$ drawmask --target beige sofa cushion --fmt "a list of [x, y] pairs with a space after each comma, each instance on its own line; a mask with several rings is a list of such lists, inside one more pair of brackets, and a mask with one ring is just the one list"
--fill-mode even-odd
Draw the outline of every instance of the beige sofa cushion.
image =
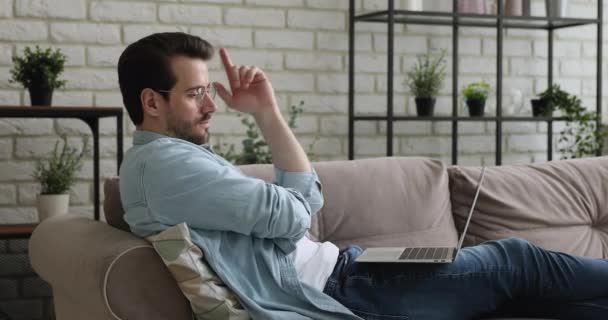
[[[315, 240], [330, 241], [341, 247], [351, 244], [357, 244], [363, 247], [406, 245], [424, 245], [439, 246], [456, 245], [457, 235], [452, 216], [446, 167], [441, 161], [427, 158], [416, 158], [393, 157], [343, 161], [315, 162], [314, 166], [321, 180], [325, 202], [324, 207], [314, 216], [310, 233]], [[251, 165], [241, 167], [244, 173], [269, 180], [273, 178], [271, 165]]]
[[124, 219], [124, 210], [122, 206], [119, 191], [119, 177], [110, 177], [105, 180], [104, 185], [104, 204], [103, 202], [104, 215], [108, 224], [119, 229], [130, 232], [130, 228]]
[[[414, 157], [393, 157], [343, 161], [315, 162], [314, 166], [323, 185], [325, 204], [318, 214], [314, 216], [310, 233], [312, 239], [319, 241], [331, 241], [340, 247], [352, 244], [357, 244], [363, 247], [405, 245], [452, 246], [457, 244], [457, 234], [454, 224], [450, 199], [446, 166], [439, 160]], [[120, 203], [118, 188], [118, 178], [106, 179], [104, 209], [108, 223], [119, 228], [129, 230], [123, 218], [124, 212]], [[239, 167], [245, 174], [263, 179], [269, 182], [274, 180], [273, 165], [248, 165]]]
[[[606, 243], [608, 243], [608, 157], [593, 158], [550, 162], [539, 164], [492, 167], [488, 168], [465, 243], [469, 245], [485, 240], [517, 236], [527, 239], [545, 248], [577, 254], [606, 258]], [[480, 167], [467, 167], [453, 166], [448, 168], [452, 203], [457, 226], [463, 226], [474, 192], [475, 183], [480, 173]]]

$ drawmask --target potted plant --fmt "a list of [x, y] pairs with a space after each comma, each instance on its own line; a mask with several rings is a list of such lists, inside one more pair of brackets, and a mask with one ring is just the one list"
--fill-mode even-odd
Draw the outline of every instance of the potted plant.
[[415, 97], [416, 108], [418, 116], [432, 116], [434, 111], [434, 107], [437, 95], [445, 78], [445, 61], [446, 51], [442, 50], [438, 55], [426, 54], [417, 58], [417, 62], [408, 73], [408, 85], [410, 90]]
[[553, 107], [550, 101], [546, 99], [538, 98], [540, 99], [531, 99], [532, 113], [533, 117], [551, 117], [553, 112]]
[[532, 112], [533, 116], [538, 117], [551, 117], [555, 109], [560, 107], [557, 105], [564, 102], [568, 97], [568, 93], [560, 89], [559, 85], [553, 85], [542, 92], [538, 94], [539, 99], [532, 99], [531, 102], [532, 108]]
[[50, 159], [39, 161], [32, 176], [36, 180], [41, 184], [41, 192], [37, 200], [38, 215], [41, 222], [45, 219], [54, 216], [67, 213], [69, 202], [69, 190], [73, 186], [76, 172], [81, 169], [83, 156], [88, 152], [88, 148], [87, 138], [83, 139], [83, 149], [79, 152], [76, 148], [68, 147], [67, 138], [62, 136], [63, 146], [59, 152], [59, 141], [56, 142]]
[[[242, 152], [236, 153], [234, 144], [217, 144], [213, 146], [215, 152], [222, 157], [236, 165], [259, 164], [267, 164], [272, 163], [272, 156], [270, 151], [266, 142], [260, 134], [254, 121], [247, 117], [241, 119], [241, 123], [247, 128], [246, 133], [247, 137], [242, 140]], [[300, 101], [299, 106], [292, 105], [288, 111], [288, 124], [289, 128], [293, 129], [297, 128], [297, 118], [303, 111], [304, 102]], [[307, 155], [312, 160], [317, 160], [317, 156], [312, 150], [319, 137], [316, 137], [309, 145]], [[241, 112], [236, 115], [242, 117]], [[224, 147], [228, 148], [226, 151]]]
[[65, 80], [59, 80], [58, 76], [63, 72], [66, 59], [65, 55], [61, 53], [60, 48], [53, 51], [49, 48], [42, 50], [36, 45], [34, 52], [28, 47], [24, 48], [24, 57], [14, 56], [12, 59], [14, 65], [10, 72], [11, 76], [10, 82], [13, 83], [17, 82], [22, 84], [24, 88], [29, 90], [31, 105], [51, 106], [52, 101], [52, 95], [54, 89], [63, 87], [65, 84]]
[[470, 116], [483, 116], [484, 114], [485, 103], [487, 99], [489, 92], [490, 85], [482, 80], [481, 82], [477, 82], [471, 83], [464, 87], [461, 92], [465, 100]]
[[566, 119], [566, 125], [563, 131], [560, 132], [558, 142], [561, 146], [557, 149], [562, 155], [562, 159], [579, 158], [594, 155], [597, 151], [602, 149], [604, 140], [607, 134], [606, 130], [603, 126], [598, 129], [597, 124], [597, 113], [593, 111], [589, 111], [582, 105], [582, 101], [577, 97], [561, 89], [560, 86], [555, 84], [538, 95], [541, 99], [536, 99], [543, 108], [540, 112], [550, 115], [555, 110], [559, 110]]

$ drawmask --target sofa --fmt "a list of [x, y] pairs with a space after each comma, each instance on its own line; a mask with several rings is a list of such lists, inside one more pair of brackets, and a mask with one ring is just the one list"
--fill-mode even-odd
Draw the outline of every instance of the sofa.
[[[107, 223], [70, 214], [45, 220], [33, 232], [30, 243], [30, 258], [34, 270], [50, 284], [53, 290], [56, 315], [58, 320], [103, 319], [153, 320], [160, 319], [192, 319], [189, 305], [162, 261], [147, 241], [132, 235], [122, 217], [123, 213], [119, 198], [118, 177], [105, 180], [104, 212]], [[346, 161], [314, 162], [323, 186], [324, 206], [313, 218], [309, 236], [318, 241], [331, 241], [341, 248], [351, 243], [362, 247], [387, 246], [455, 246], [471, 204], [481, 168], [474, 166], [448, 166], [435, 159], [408, 157], [391, 157]], [[532, 164], [488, 167], [464, 246], [472, 245], [488, 240], [515, 236], [527, 239], [544, 248], [580, 255], [606, 257], [608, 236], [608, 156]], [[250, 165], [239, 167], [244, 173], [270, 182], [274, 179], [272, 165]]]

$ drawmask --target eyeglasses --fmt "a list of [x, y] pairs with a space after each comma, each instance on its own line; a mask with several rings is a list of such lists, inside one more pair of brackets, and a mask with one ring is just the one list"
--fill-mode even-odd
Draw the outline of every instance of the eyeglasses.
[[[194, 98], [198, 106], [201, 106], [203, 103], [205, 94], [206, 94], [213, 100], [215, 99], [216, 93], [217, 92], [214, 86], [210, 83], [208, 86], [204, 87], [199, 87], [187, 93], [187, 97]], [[170, 93], [170, 90], [157, 90], [155, 91], [166, 93]]]

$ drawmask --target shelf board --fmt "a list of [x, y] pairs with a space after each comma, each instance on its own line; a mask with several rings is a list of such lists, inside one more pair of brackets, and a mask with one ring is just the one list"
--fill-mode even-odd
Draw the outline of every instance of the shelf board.
[[[393, 116], [393, 121], [474, 121], [498, 121], [499, 118], [494, 116], [473, 117], [467, 116], [441, 116], [421, 117], [413, 115], [415, 116]], [[503, 122], [538, 122], [561, 121], [566, 121], [567, 117], [544, 117], [522, 116], [504, 116], [499, 119]], [[353, 121], [388, 121], [388, 116], [365, 116], [359, 115], [357, 116], [353, 116]]]
[[0, 224], [0, 239], [21, 238], [29, 238], [33, 231], [38, 225], [38, 223], [28, 223], [26, 224]]
[[[460, 26], [479, 27], [497, 27], [499, 16], [495, 15], [479, 14], [461, 14], [449, 12], [432, 12], [418, 11], [394, 10], [394, 19], [396, 23], [451, 26], [455, 24]], [[527, 29], [546, 29], [546, 30], [563, 28], [595, 24], [599, 23], [599, 19], [581, 18], [558, 18], [539, 16], [502, 16], [504, 28]], [[355, 16], [355, 21], [368, 22], [380, 22], [387, 23], [389, 14], [388, 10], [365, 13]]]

